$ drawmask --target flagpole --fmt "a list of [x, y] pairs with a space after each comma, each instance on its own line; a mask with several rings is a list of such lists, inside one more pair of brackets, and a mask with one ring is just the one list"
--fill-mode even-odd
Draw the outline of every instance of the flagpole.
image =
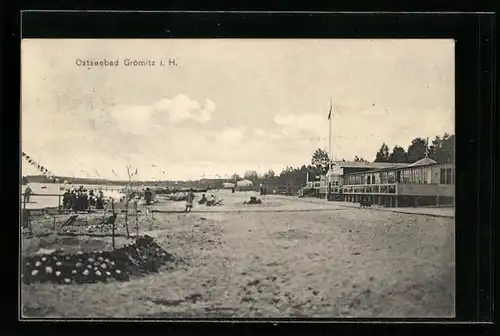
[[328, 159], [329, 157], [328, 164], [328, 169], [325, 178], [325, 184], [326, 182], [325, 189], [325, 200], [328, 201], [329, 187], [329, 177], [331, 166], [332, 159], [331, 154], [331, 120], [332, 106], [332, 102], [330, 98], [330, 108], [328, 117], [329, 125], [329, 140]]
[[329, 161], [332, 161], [332, 142], [331, 135], [332, 129], [331, 116], [331, 112], [332, 108], [330, 103], [329, 127], [329, 151], [328, 153], [329, 157]]
[[429, 141], [429, 140], [428, 136], [426, 140], [425, 156], [427, 159], [428, 157]]

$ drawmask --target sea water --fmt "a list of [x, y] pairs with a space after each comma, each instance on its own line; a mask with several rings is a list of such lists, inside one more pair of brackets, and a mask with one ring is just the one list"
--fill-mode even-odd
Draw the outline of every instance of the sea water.
[[[79, 188], [81, 185], [69, 185], [54, 183], [28, 183], [33, 193], [33, 194], [30, 198], [30, 202], [26, 204], [26, 208], [31, 209], [37, 209], [57, 207], [62, 200], [62, 195], [66, 189]], [[115, 199], [119, 199], [125, 195], [121, 192], [125, 186], [117, 185], [88, 185], [84, 184], [82, 189], [93, 190], [96, 195], [99, 190], [102, 190], [104, 197], [111, 197]], [[23, 199], [23, 195], [27, 185], [21, 185], [21, 202]]]

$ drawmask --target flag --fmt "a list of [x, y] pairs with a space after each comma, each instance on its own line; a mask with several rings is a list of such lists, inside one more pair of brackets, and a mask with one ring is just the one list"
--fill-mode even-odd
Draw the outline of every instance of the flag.
[[427, 136], [425, 146], [425, 156], [427, 159], [429, 152], [428, 154], [429, 148], [429, 139]]
[[332, 103], [330, 100], [330, 108], [328, 116], [328, 120], [332, 119], [331, 118], [332, 108]]

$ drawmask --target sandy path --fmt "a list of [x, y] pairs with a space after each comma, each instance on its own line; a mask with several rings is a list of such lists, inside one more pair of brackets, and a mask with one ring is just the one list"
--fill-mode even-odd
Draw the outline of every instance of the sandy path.
[[[192, 214], [155, 214], [155, 222], [143, 224], [165, 249], [183, 258], [183, 264], [175, 269], [128, 282], [77, 286], [59, 286], [44, 284], [22, 287], [26, 311], [36, 315], [60, 317], [222, 317], [291, 317], [296, 316], [319, 317], [383, 317], [452, 316], [454, 312], [454, 221], [450, 219], [343, 207], [330, 204], [267, 196], [267, 200], [260, 209], [280, 209], [284, 212], [236, 212], [245, 208], [239, 204], [249, 196], [236, 193], [225, 202], [224, 209], [232, 212], [222, 213], [220, 209], [196, 208]], [[285, 210], [312, 209], [323, 207], [323, 211], [289, 212]], [[183, 203], [172, 203], [164, 207], [183, 208]]]

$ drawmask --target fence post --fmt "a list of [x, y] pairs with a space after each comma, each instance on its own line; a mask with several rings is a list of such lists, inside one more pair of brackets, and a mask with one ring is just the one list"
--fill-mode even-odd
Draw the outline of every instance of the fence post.
[[[115, 227], [116, 217], [114, 221], [113, 219], [112, 228], [112, 248], [115, 249]], [[111, 201], [112, 215], [115, 216], [114, 203], [114, 199], [111, 199]]]
[[136, 232], [136, 239], [139, 235], [139, 231], [138, 214], [138, 202], [136, 201], [134, 202], [135, 216]]
[[125, 220], [126, 232], [128, 238], [130, 236], [128, 224], [128, 218], [129, 202], [127, 198], [125, 205]]

